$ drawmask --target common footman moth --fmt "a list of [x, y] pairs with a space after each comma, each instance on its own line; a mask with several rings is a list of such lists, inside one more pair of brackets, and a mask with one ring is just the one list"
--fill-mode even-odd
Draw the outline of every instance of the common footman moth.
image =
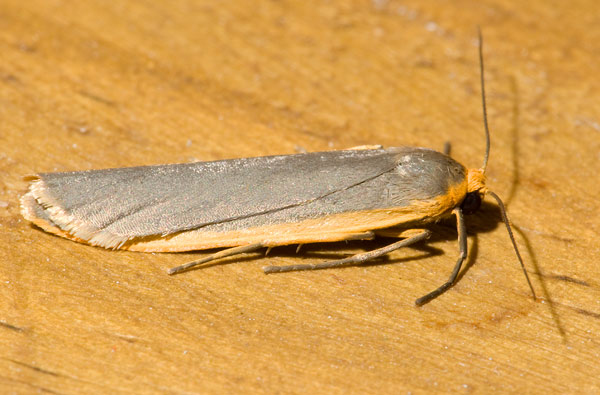
[[264, 267], [265, 273], [327, 268], [365, 262], [426, 239], [432, 234], [427, 225], [454, 214], [457, 220], [459, 257], [449, 279], [437, 289], [416, 300], [417, 305], [425, 304], [452, 287], [468, 252], [464, 215], [477, 211], [486, 192], [497, 201], [512, 243], [534, 298], [535, 294], [513, 236], [503, 203], [498, 196], [486, 187], [485, 171], [489, 157], [490, 141], [486, 110], [481, 32], [479, 32], [479, 57], [486, 151], [481, 169], [468, 169], [446, 154], [425, 148], [403, 147], [376, 149], [371, 148], [178, 164], [39, 174], [30, 178], [30, 189], [21, 199], [21, 211], [25, 218], [46, 231], [72, 240], [106, 248], [148, 252], [173, 252], [230, 247], [199, 260], [171, 269], [170, 274], [219, 258], [276, 246], [373, 238], [379, 234], [396, 236], [402, 239], [385, 247], [338, 260], [316, 264]]

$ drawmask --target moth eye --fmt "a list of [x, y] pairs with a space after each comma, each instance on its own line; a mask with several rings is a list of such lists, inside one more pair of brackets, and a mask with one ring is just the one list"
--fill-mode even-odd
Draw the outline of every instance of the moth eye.
[[481, 198], [479, 192], [468, 192], [460, 207], [465, 215], [469, 215], [474, 213], [478, 211], [481, 205]]

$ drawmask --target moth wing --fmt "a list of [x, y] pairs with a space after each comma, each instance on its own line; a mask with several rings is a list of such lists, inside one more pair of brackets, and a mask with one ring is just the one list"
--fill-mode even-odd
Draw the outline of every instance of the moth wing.
[[[79, 172], [43, 173], [31, 184], [29, 195], [33, 197], [39, 206], [29, 212], [43, 211], [48, 220], [76, 238], [113, 249], [131, 238], [168, 234], [277, 212], [289, 207], [306, 206], [379, 176], [394, 168], [399, 149], [378, 150], [353, 150], [225, 160], [220, 161], [96, 170]], [[319, 211], [318, 204], [312, 208]], [[343, 205], [343, 198], [337, 201]]]

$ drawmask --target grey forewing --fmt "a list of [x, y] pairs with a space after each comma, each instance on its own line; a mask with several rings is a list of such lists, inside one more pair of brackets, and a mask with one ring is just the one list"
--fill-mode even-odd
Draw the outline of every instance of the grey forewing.
[[464, 167], [441, 153], [421, 148], [401, 147], [384, 150], [350, 150], [181, 164], [125, 168], [78, 172], [41, 174], [50, 195], [71, 215], [97, 228], [119, 235], [138, 237], [171, 233], [203, 227], [213, 231], [237, 229], [314, 218], [329, 214], [408, 205], [414, 199], [426, 200], [445, 193], [449, 183], [464, 178]]

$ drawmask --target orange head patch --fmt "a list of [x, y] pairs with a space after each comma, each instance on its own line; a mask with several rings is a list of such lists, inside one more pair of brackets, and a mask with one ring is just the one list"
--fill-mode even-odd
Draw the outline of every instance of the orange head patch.
[[488, 190], [485, 184], [486, 180], [486, 177], [484, 173], [483, 169], [468, 169], [467, 174], [467, 192], [479, 192], [482, 198]]

